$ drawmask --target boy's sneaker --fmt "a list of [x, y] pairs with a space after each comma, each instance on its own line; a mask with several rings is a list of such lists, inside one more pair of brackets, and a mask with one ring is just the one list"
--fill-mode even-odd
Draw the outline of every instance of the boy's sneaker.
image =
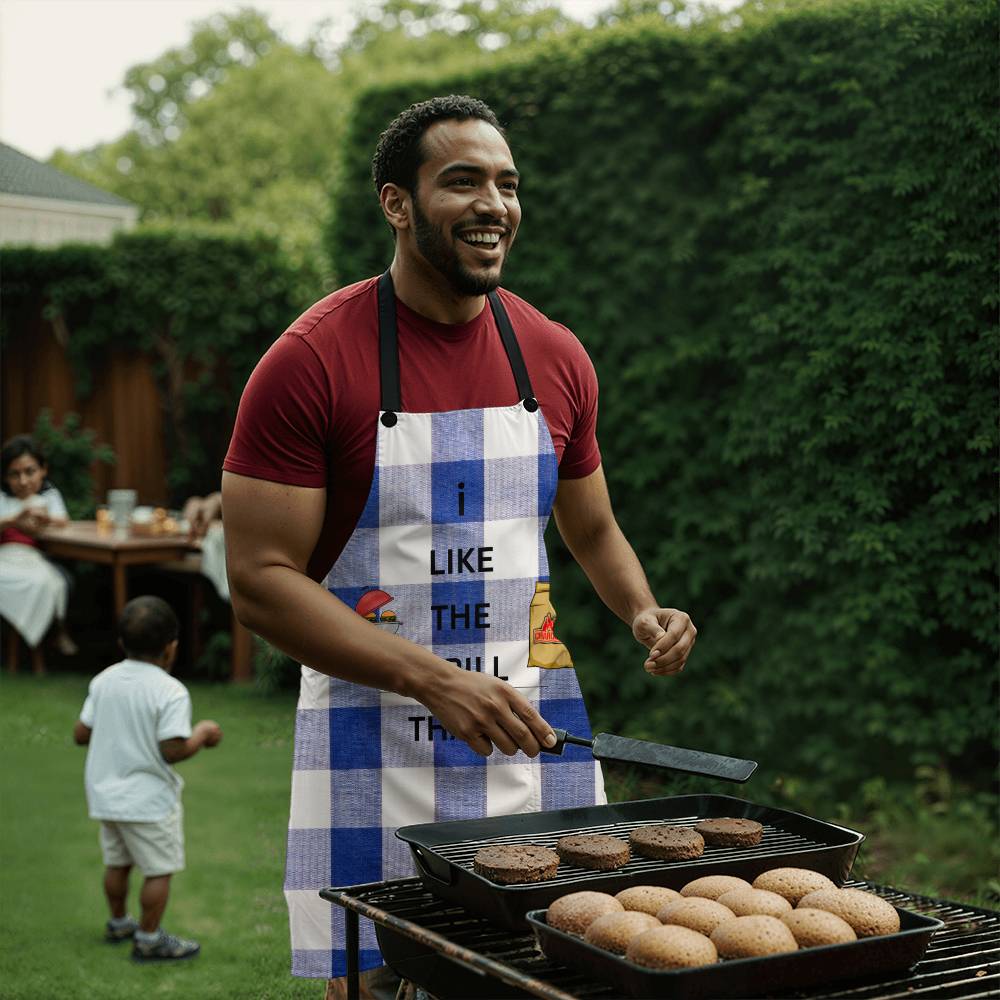
[[158, 937], [151, 943], [142, 942], [136, 937], [134, 941], [131, 959], [137, 962], [153, 962], [183, 960], [195, 957], [200, 952], [200, 946], [197, 942], [176, 937], [161, 930]]
[[131, 917], [127, 917], [120, 921], [109, 920], [106, 925], [105, 936], [105, 940], [110, 943], [121, 943], [122, 941], [131, 940], [139, 926], [138, 921]]

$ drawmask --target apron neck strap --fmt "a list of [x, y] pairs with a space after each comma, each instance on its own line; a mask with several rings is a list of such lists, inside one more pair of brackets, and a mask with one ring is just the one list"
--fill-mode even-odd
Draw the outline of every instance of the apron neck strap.
[[[391, 276], [388, 270], [379, 277], [378, 286], [379, 352], [380, 370], [381, 409], [387, 414], [400, 412], [402, 408], [395, 293]], [[520, 347], [506, 311], [497, 292], [493, 291], [488, 294], [489, 303], [507, 355], [515, 381], [519, 397], [529, 411], [534, 412], [538, 408]]]
[[487, 295], [514, 377], [520, 401], [525, 401], [527, 408], [532, 411], [537, 408], [526, 365], [515, 334], [507, 313], [497, 292], [493, 291]]
[[401, 411], [401, 389], [398, 350], [396, 307], [394, 287], [391, 276], [388, 270], [379, 277], [378, 286], [379, 353], [380, 365], [381, 409], [389, 414]]

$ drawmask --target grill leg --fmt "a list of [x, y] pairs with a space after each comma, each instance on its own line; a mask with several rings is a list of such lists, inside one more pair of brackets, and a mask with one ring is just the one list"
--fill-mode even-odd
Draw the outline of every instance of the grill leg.
[[345, 915], [345, 936], [347, 967], [347, 990], [348, 1000], [359, 1000], [360, 989], [359, 984], [359, 917], [356, 911], [347, 908]]

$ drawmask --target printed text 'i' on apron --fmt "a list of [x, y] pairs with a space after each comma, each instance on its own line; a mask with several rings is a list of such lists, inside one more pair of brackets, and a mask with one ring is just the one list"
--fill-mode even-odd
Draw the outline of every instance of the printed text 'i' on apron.
[[[511, 406], [432, 413], [402, 413], [394, 290], [388, 272], [378, 286], [382, 399], [372, 486], [357, 527], [325, 581], [331, 592], [373, 624], [424, 646], [461, 669], [493, 673], [516, 687], [552, 726], [589, 736], [589, 724], [569, 654], [555, 636], [555, 613], [548, 599], [548, 566], [543, 537], [557, 487], [557, 463], [549, 431], [534, 398], [520, 349], [498, 294], [488, 298], [512, 368], [520, 401]], [[481, 757], [447, 731], [415, 700], [327, 676], [303, 666], [297, 717], [285, 887], [290, 916], [294, 976], [326, 978], [346, 975], [343, 909], [320, 899], [319, 889], [413, 875], [409, 847], [393, 835], [403, 825], [580, 806], [605, 801], [600, 769], [587, 751], [567, 746], [563, 755]], [[361, 970], [382, 964], [371, 922], [361, 922]]]

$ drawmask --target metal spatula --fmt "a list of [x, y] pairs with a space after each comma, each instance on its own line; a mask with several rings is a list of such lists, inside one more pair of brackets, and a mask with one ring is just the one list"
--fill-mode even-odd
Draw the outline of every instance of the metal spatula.
[[757, 762], [707, 753], [683, 748], [627, 738], [607, 733], [599, 733], [591, 740], [578, 737], [554, 727], [557, 743], [551, 748], [542, 748], [543, 752], [561, 754], [567, 743], [589, 748], [596, 760], [607, 760], [641, 764], [741, 783], [746, 782], [757, 768]]

